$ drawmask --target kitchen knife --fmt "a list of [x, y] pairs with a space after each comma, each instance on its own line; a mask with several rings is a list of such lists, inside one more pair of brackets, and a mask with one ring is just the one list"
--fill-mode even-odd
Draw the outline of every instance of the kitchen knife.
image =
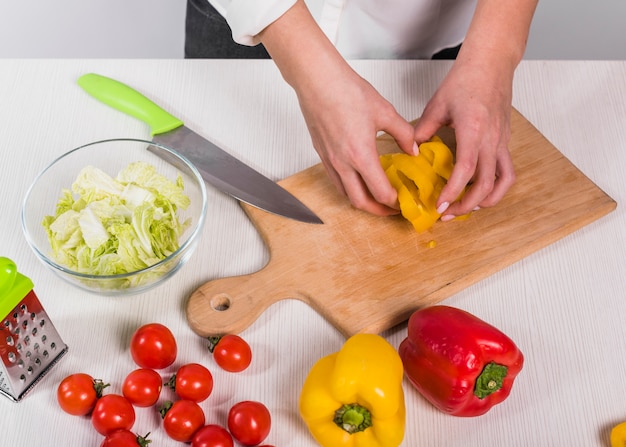
[[269, 212], [304, 222], [319, 224], [324, 223], [314, 213], [290, 193], [279, 185], [261, 174], [185, 126], [183, 122], [132, 88], [118, 81], [90, 72], [80, 77], [77, 82], [86, 92], [103, 103], [149, 124], [154, 142], [170, 148], [180, 153], [194, 164], [206, 182], [241, 201]]

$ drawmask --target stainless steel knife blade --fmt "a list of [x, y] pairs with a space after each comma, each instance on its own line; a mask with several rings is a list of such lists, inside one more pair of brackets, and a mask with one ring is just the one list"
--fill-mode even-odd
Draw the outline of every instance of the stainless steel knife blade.
[[276, 183], [184, 125], [182, 121], [169, 113], [140, 93], [123, 83], [91, 72], [78, 78], [78, 84], [93, 97], [110, 106], [143, 121], [150, 126], [154, 143], [162, 145], [178, 152], [194, 164], [207, 183], [243, 202], [272, 213], [308, 223], [319, 224], [323, 223], [319, 217], [289, 192]]
[[188, 159], [198, 170], [206, 182], [241, 201], [269, 212], [304, 222], [317, 224], [324, 223], [313, 212], [289, 192], [214, 144], [183, 125], [175, 130], [153, 136], [153, 141], [167, 147], [173, 148]]

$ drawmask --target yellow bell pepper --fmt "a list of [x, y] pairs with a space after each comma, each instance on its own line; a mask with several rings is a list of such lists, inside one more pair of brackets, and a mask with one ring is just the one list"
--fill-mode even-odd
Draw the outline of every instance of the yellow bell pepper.
[[416, 231], [420, 233], [432, 227], [435, 222], [441, 217], [436, 208], [436, 203], [441, 191], [449, 179], [454, 165], [452, 152], [439, 137], [435, 136], [430, 140], [419, 145], [419, 155], [413, 156], [403, 153], [384, 154], [380, 156], [380, 162], [390, 182], [398, 194], [398, 200], [402, 216], [410, 222]]
[[610, 436], [610, 441], [611, 447], [626, 447], [626, 422], [622, 422], [614, 427], [611, 431]]
[[439, 137], [434, 136], [430, 141], [423, 143], [419, 146], [419, 151], [428, 161], [430, 165], [436, 173], [447, 181], [450, 177], [454, 165], [452, 152]]
[[358, 334], [349, 338], [340, 350], [319, 360], [312, 368], [304, 383], [300, 397], [300, 414], [316, 441], [323, 447], [396, 447], [403, 441], [405, 425], [405, 411], [404, 394], [402, 386], [403, 372], [403, 365], [398, 353], [384, 338], [373, 334]]

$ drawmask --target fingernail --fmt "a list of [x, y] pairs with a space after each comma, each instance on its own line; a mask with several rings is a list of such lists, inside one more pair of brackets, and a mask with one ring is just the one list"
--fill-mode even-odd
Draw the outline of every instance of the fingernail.
[[438, 214], [442, 214], [447, 210], [449, 206], [449, 202], [444, 202], [440, 204], [436, 211], [437, 211]]
[[477, 206], [473, 208], [473, 211], [477, 211], [481, 209], [480, 206]]
[[419, 148], [417, 142], [414, 142], [413, 148], [412, 152], [413, 150], [413, 155], [418, 155], [419, 151]]
[[449, 214], [441, 217], [441, 221], [443, 222], [447, 222], [452, 220], [457, 217], [454, 215]]

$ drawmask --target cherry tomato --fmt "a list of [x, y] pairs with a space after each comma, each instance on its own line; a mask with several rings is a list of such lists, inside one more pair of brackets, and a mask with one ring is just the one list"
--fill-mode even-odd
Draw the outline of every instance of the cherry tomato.
[[162, 379], [158, 372], [151, 369], [143, 368], [135, 370], [128, 374], [123, 383], [122, 388], [122, 393], [130, 403], [138, 407], [148, 407], [154, 405], [157, 401], [160, 395], [162, 388]]
[[252, 358], [252, 354], [250, 346], [244, 339], [237, 335], [232, 334], [228, 334], [221, 337], [209, 337], [209, 349], [212, 353], [217, 364], [223, 369], [229, 372], [240, 372], [244, 370], [250, 365]]
[[109, 394], [100, 398], [95, 405], [91, 418], [92, 424], [97, 431], [104, 436], [106, 436], [117, 430], [123, 429], [130, 430], [135, 422], [135, 412], [133, 406], [125, 397], [115, 394]]
[[131, 355], [136, 364], [142, 368], [161, 369], [168, 367], [175, 361], [177, 353], [177, 345], [173, 333], [165, 326], [158, 323], [149, 323], [137, 329], [133, 335], [130, 342], [130, 349]]
[[75, 373], [64, 378], [59, 385], [57, 391], [57, 399], [62, 409], [69, 414], [83, 416], [89, 414], [93, 409], [98, 399], [102, 396], [102, 391], [110, 384], [104, 384], [100, 379], [95, 379], [89, 375], [84, 373]]
[[188, 400], [179, 400], [173, 403], [168, 401], [161, 410], [163, 418], [163, 426], [165, 431], [169, 437], [177, 441], [186, 442], [190, 442], [195, 432], [205, 425], [205, 415], [201, 407], [195, 402]]
[[244, 401], [236, 404], [231, 408], [228, 414], [228, 428], [235, 440], [244, 445], [249, 446], [254, 446], [260, 444], [269, 434], [271, 427], [271, 416], [269, 411], [266, 406], [259, 402], [251, 401]]
[[190, 400], [198, 403], [203, 401], [208, 398], [212, 391], [213, 387], [213, 377], [210, 371], [203, 365], [195, 363], [192, 363], [181, 366], [173, 377], [166, 384], [173, 389], [180, 398], [186, 400]]
[[145, 447], [152, 441], [147, 439], [149, 433], [142, 437], [133, 433], [129, 430], [120, 429], [113, 432], [106, 436], [100, 445], [100, 447]]
[[192, 438], [191, 447], [233, 447], [234, 445], [233, 439], [229, 432], [224, 428], [218, 425], [210, 424], [203, 427], [196, 431]]

